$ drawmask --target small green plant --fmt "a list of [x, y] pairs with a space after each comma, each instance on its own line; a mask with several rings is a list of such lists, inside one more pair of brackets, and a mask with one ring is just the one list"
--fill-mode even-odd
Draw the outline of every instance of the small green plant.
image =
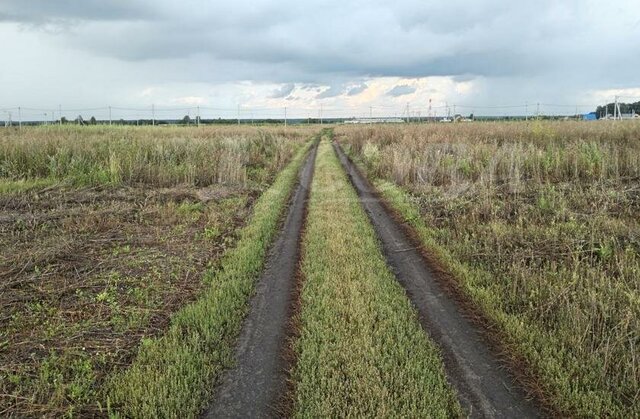
[[204, 204], [201, 202], [191, 202], [185, 201], [180, 204], [177, 209], [177, 212], [183, 215], [188, 216], [199, 216], [204, 210]]
[[203, 231], [203, 238], [207, 240], [213, 240], [219, 237], [221, 233], [220, 229], [216, 226], [208, 226], [210, 227], [205, 227]]
[[112, 254], [115, 257], [125, 254], [129, 254], [131, 252], [131, 248], [130, 244], [126, 244], [121, 246], [117, 246], [113, 249]]

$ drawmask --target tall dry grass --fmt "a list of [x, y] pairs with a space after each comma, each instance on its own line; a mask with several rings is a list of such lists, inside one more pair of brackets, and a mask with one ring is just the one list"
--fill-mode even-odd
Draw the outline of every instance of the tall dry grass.
[[555, 123], [535, 123], [483, 123], [448, 125], [417, 125], [405, 127], [387, 126], [356, 128], [341, 128], [336, 133], [348, 133], [348, 142], [357, 153], [362, 153], [375, 175], [389, 178], [401, 185], [425, 184], [436, 185], [475, 183], [490, 186], [509, 184], [516, 187], [526, 181], [539, 183], [569, 181], [621, 180], [637, 178], [640, 174], [640, 124], [584, 123], [567, 122]]
[[354, 157], [359, 158], [372, 176], [392, 182], [408, 191], [412, 206], [418, 207], [431, 240], [459, 264], [464, 286], [473, 299], [503, 327], [518, 350], [534, 365], [558, 407], [579, 416], [631, 416], [640, 414], [640, 123], [532, 122], [528, 123], [486, 123], [410, 126], [346, 127], [337, 130]]
[[58, 181], [69, 181], [75, 184], [101, 184], [105, 183], [144, 184], [155, 186], [172, 186], [178, 184], [205, 186], [218, 183], [245, 184], [249, 180], [264, 182], [273, 177], [290, 159], [297, 148], [309, 136], [305, 128], [294, 129], [241, 127], [161, 128], [111, 127], [107, 126], [89, 127], [55, 126], [49, 127], [25, 128], [21, 130], [0, 130], [0, 179], [7, 181], [46, 179]]

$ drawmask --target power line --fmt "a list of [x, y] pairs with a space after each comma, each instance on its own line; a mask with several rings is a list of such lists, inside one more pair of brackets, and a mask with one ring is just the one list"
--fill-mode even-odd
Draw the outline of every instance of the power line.
[[[234, 111], [238, 124], [242, 123], [243, 113], [250, 112], [251, 119], [256, 118], [281, 120], [283, 116], [283, 107], [268, 107], [252, 106], [244, 112], [240, 104], [235, 108], [197, 105], [191, 106], [157, 106], [153, 103], [151, 107], [107, 106], [80, 108], [63, 108], [59, 104], [56, 111], [54, 107], [45, 108], [39, 107], [18, 107], [0, 108], [3, 113], [11, 112], [18, 115], [19, 121], [35, 117], [40, 121], [43, 114], [51, 115], [51, 121], [55, 121], [55, 113], [59, 114], [60, 122], [65, 113], [77, 112], [81, 114], [92, 112], [98, 112], [101, 119], [113, 124], [113, 118], [143, 118], [151, 113], [151, 124], [156, 125], [157, 114], [164, 115], [165, 119], [173, 119], [178, 115], [170, 115], [184, 112], [190, 115], [196, 114], [197, 124], [201, 121], [203, 112], [232, 120]], [[359, 106], [326, 106], [323, 102], [314, 107], [307, 106], [292, 107], [288, 106], [284, 107], [284, 119], [288, 125], [291, 118], [304, 113], [306, 118], [316, 112], [322, 124], [326, 118], [346, 118], [367, 115], [367, 107], [369, 118], [373, 118], [375, 109], [378, 117], [397, 115], [404, 115], [408, 121], [412, 119], [412, 114], [419, 115], [426, 114], [432, 117], [437, 114], [436, 110], [441, 109], [446, 110], [445, 114], [450, 116], [451, 106], [446, 102], [436, 105], [430, 100], [423, 104], [407, 103], [403, 105], [382, 103]], [[478, 111], [496, 111], [517, 110], [522, 109], [525, 119], [529, 118], [531, 101], [521, 104], [500, 104], [496, 105], [482, 104], [456, 103], [452, 105], [454, 115], [460, 110], [471, 110], [474, 114]], [[582, 109], [597, 108], [597, 105], [533, 102], [536, 106], [535, 112], [538, 118], [541, 114], [541, 105], [547, 109], [575, 109], [575, 115]], [[618, 108], [620, 99], [628, 99], [634, 96], [617, 96]], [[619, 110], [614, 107], [614, 113], [618, 116]], [[488, 116], [493, 114], [489, 112]]]

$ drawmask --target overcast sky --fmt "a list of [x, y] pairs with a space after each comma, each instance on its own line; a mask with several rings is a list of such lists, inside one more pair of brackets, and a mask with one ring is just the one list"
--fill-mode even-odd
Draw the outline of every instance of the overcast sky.
[[[446, 112], [439, 106], [456, 104], [456, 112], [483, 114], [524, 113], [524, 108], [487, 108], [483, 107], [528, 104], [527, 111], [534, 112], [538, 101], [547, 112], [589, 111], [593, 105], [612, 100], [615, 94], [640, 98], [640, 7], [637, 0], [609, 2], [586, 0], [543, 0], [524, 2], [505, 0], [452, 0], [439, 2], [424, 0], [305, 0], [237, 0], [231, 1], [157, 0], [0, 0], [0, 108], [20, 107], [43, 109], [71, 109], [97, 108], [109, 105], [124, 108], [187, 108], [201, 106], [204, 115], [235, 115], [239, 104], [243, 116], [281, 116], [286, 105], [289, 116], [317, 116], [321, 106], [325, 116], [400, 115], [407, 107], [426, 116], [430, 98], [435, 112]], [[147, 112], [118, 110], [124, 117]]]

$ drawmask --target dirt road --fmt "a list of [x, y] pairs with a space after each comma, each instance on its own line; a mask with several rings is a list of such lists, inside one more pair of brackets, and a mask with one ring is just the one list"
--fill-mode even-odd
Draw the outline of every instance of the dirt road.
[[286, 389], [287, 367], [283, 354], [287, 339], [287, 332], [299, 255], [299, 240], [304, 221], [305, 209], [314, 168], [315, 157], [317, 149], [317, 144], [309, 154], [300, 174], [300, 179], [292, 198], [281, 232], [270, 250], [264, 271], [256, 286], [256, 292], [251, 301], [249, 311], [238, 339], [236, 354], [236, 366], [225, 373], [224, 378], [216, 390], [213, 402], [205, 414], [206, 418], [254, 418], [278, 416], [278, 403]]
[[[461, 404], [470, 417], [519, 418], [541, 417], [542, 413], [534, 402], [530, 400], [487, 343], [480, 328], [465, 317], [458, 303], [444, 290], [418, 248], [376, 195], [374, 189], [335, 143], [334, 148], [356, 191], [380, 239], [386, 260], [418, 312], [422, 326], [442, 351], [448, 380], [458, 393]], [[300, 251], [299, 246], [317, 147], [314, 147], [300, 174], [300, 181], [295, 191], [282, 229], [269, 254], [265, 270], [258, 283], [236, 349], [236, 366], [227, 372], [216, 389], [214, 400], [204, 417], [274, 417], [283, 415], [278, 405], [287, 390], [287, 363], [284, 358]]]
[[462, 315], [456, 303], [441, 287], [419, 250], [376, 196], [373, 188], [342, 151], [334, 142], [334, 147], [382, 243], [384, 254], [390, 266], [418, 311], [423, 327], [442, 350], [448, 379], [458, 392], [461, 404], [471, 417], [518, 418], [538, 417], [542, 414], [528, 398], [489, 347], [478, 328]]

